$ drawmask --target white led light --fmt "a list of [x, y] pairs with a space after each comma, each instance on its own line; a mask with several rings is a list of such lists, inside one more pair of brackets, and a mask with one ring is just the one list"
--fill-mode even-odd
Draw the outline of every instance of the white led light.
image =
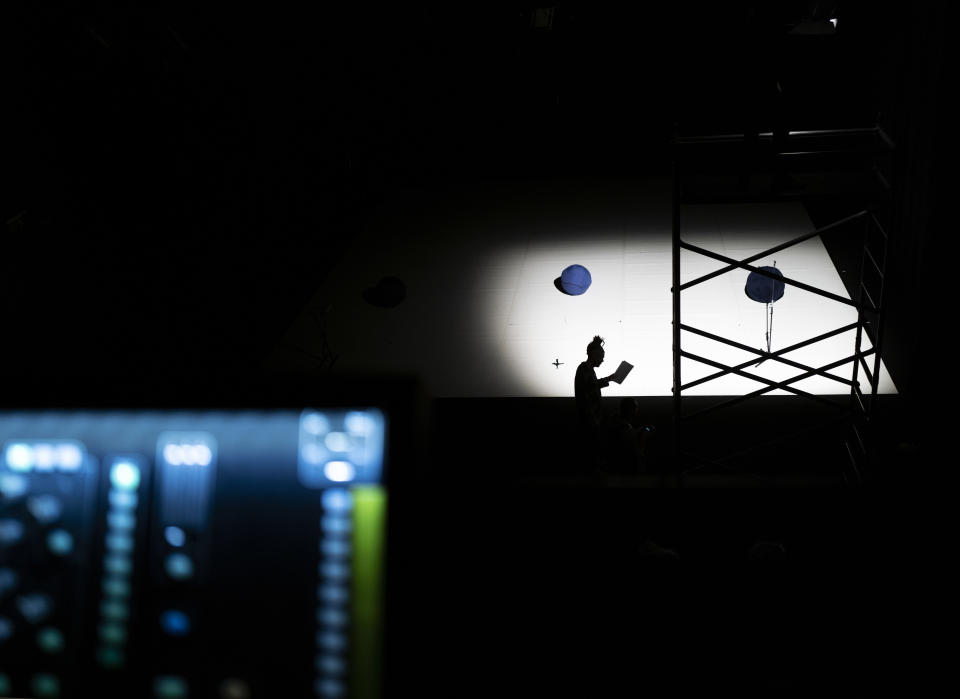
[[120, 461], [113, 465], [110, 477], [112, 483], [116, 488], [129, 491], [134, 490], [138, 487], [140, 480], [140, 470], [133, 464], [128, 461]]
[[329, 424], [326, 418], [319, 414], [313, 413], [304, 417], [302, 421], [302, 426], [305, 431], [311, 434], [320, 435], [329, 430]]
[[206, 466], [210, 464], [212, 459], [212, 453], [209, 447], [204, 444], [194, 445], [193, 450], [194, 462], [202, 466]]
[[10, 469], [17, 471], [27, 471], [32, 469], [34, 465], [34, 455], [33, 450], [29, 445], [21, 443], [16, 443], [7, 447], [6, 452], [6, 461]]
[[350, 462], [344, 461], [331, 461], [325, 464], [323, 471], [326, 478], [335, 482], [347, 482], [353, 479], [356, 474], [355, 467]]
[[832, 18], [829, 20], [835, 29], [837, 25], [837, 20], [836, 18]]
[[352, 434], [359, 436], [365, 436], [371, 433], [374, 427], [372, 419], [366, 414], [362, 412], [350, 412], [345, 416], [344, 423], [348, 431]]
[[329, 432], [324, 439], [324, 444], [330, 451], [339, 452], [344, 452], [349, 450], [350, 446], [350, 439], [348, 435], [342, 432]]
[[56, 455], [54, 449], [48, 444], [38, 444], [34, 446], [34, 451], [33, 455], [36, 469], [46, 471], [52, 469], [56, 461]]
[[181, 447], [175, 444], [167, 444], [164, 448], [163, 453], [164, 459], [170, 464], [175, 466], [184, 464], [184, 456]]
[[56, 458], [60, 468], [66, 471], [73, 471], [79, 469], [83, 460], [83, 454], [79, 447], [73, 444], [61, 444], [56, 447]]

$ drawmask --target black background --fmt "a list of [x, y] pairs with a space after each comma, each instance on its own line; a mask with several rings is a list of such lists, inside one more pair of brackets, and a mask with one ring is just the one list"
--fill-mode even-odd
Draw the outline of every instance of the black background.
[[10, 176], [4, 203], [7, 226], [3, 258], [4, 374], [9, 387], [24, 381], [24, 397], [44, 385], [57, 392], [121, 384], [155, 390], [204, 378], [225, 383], [249, 378], [329, 270], [356, 228], [395, 187], [508, 178], [633, 176], [670, 173], [669, 139], [675, 122], [706, 130], [736, 129], [747, 118], [769, 125], [769, 98], [778, 79], [786, 89], [794, 129], [870, 125], [877, 116], [902, 146], [899, 165], [902, 224], [897, 243], [900, 325], [889, 348], [900, 386], [922, 385], [907, 359], [920, 330], [911, 297], [928, 260], [930, 218], [935, 215], [934, 181], [942, 88], [942, 12], [915, 6], [891, 12], [860, 3], [841, 3], [835, 10], [842, 32], [826, 41], [782, 36], [814, 7], [805, 3], [700, 5], [680, 2], [627, 10], [588, 3], [557, 6], [551, 31], [532, 29], [532, 7], [324, 7], [86, 10], [23, 2], [5, 27], [12, 56], [6, 165]]
[[[97, 11], [18, 2], [2, 28], [9, 52], [4, 249], [0, 258], [3, 400], [10, 407], [118, 400], [146, 405], [205, 394], [222, 406], [227, 388], [261, 382], [259, 360], [273, 347], [367, 217], [396, 187], [515, 178], [669, 175], [672, 125], [678, 121], [706, 131], [738, 128], [746, 119], [769, 123], [771, 84], [783, 80], [795, 129], [864, 126], [878, 118], [896, 141], [897, 227], [890, 276], [886, 360], [905, 400], [903, 439], [926, 448], [910, 464], [922, 478], [938, 475], [933, 448], [948, 443], [933, 420], [939, 406], [932, 346], [941, 336], [946, 280], [934, 278], [948, 234], [944, 212], [944, 10], [915, 3], [890, 9], [869, 2], [838, 3], [836, 40], [779, 41], [813, 4], [672, 2], [629, 9], [580, 2], [557, 6], [551, 31], [531, 29], [531, 5], [393, 6], [234, 5], [228, 8]], [[578, 492], [534, 507], [519, 494], [508, 510], [526, 514], [483, 528], [484, 493], [470, 493], [470, 508], [449, 497], [432, 512], [428, 495], [395, 500], [410, 526], [457, 548], [450, 569], [425, 550], [410, 553], [434, 584], [415, 601], [434, 604], [427, 628], [450, 681], [466, 687], [506, 650], [532, 690], [548, 672], [560, 689], [564, 670], [584, 646], [668, 684], [673, 673], [748, 666], [779, 656], [764, 634], [796, 652], [814, 647], [816, 659], [792, 664], [795, 677], [817, 665], [807, 688], [821, 689], [835, 667], [852, 687], [877, 668], [903, 662], [898, 637], [878, 619], [914, 620], [900, 595], [927, 589], [917, 578], [898, 591], [882, 565], [916, 566], [914, 507], [901, 500], [869, 521], [888, 523], [870, 536], [873, 567], [860, 570], [838, 536], [815, 574], [762, 595], [756, 579], [710, 577], [682, 591], [594, 548], [592, 562], [604, 559], [609, 580], [591, 580], [591, 566], [575, 564], [592, 543], [573, 515], [583, 504]], [[659, 674], [605, 633], [620, 620], [636, 580], [650, 584], [621, 633], [629, 638], [645, 623], [663, 637], [646, 641], [676, 663]], [[399, 639], [398, 683], [417, 686], [421, 648]], [[469, 545], [480, 543], [487, 563], [520, 522], [525, 533], [498, 569], [473, 559]], [[744, 603], [756, 623], [746, 657], [730, 644]], [[710, 510], [662, 502], [669, 519], [697, 511], [699, 532], [731, 501]], [[596, 497], [588, 508], [619, 526], [633, 522], [630, 511]], [[834, 521], [861, 524], [847, 503], [833, 503], [838, 517], [817, 519], [826, 541]], [[501, 646], [471, 636], [471, 628], [493, 619]], [[502, 667], [486, 679], [494, 692], [509, 674]], [[416, 625], [419, 610], [401, 607], [399, 619]], [[529, 550], [551, 561], [539, 576]], [[483, 604], [464, 604], [463, 591], [486, 598]], [[912, 687], [915, 675], [901, 667], [896, 677]], [[799, 636], [777, 624], [789, 615]], [[408, 567], [405, 580], [414, 589], [416, 568]], [[569, 606], [576, 590], [591, 594]], [[800, 633], [820, 639], [808, 648]], [[926, 539], [922, 555], [937, 553]]]

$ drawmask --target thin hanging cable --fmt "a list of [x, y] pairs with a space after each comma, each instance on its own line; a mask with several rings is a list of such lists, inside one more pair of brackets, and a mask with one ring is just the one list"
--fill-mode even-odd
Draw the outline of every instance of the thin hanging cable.
[[[771, 287], [771, 291], [770, 295], [771, 301], [767, 302], [765, 310], [766, 332], [767, 354], [771, 352], [772, 329], [773, 321], [773, 299], [775, 295], [775, 289], [776, 279], [770, 278]], [[755, 368], [768, 358], [763, 356], [754, 366]], [[774, 261], [772, 266], [776, 267], [776, 262]]]

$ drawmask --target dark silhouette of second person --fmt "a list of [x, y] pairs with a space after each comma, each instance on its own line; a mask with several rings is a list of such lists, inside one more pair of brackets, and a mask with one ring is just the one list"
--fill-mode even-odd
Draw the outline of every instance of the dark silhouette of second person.
[[601, 390], [609, 385], [611, 377], [598, 378], [595, 370], [604, 362], [605, 352], [603, 347], [604, 339], [598, 335], [586, 346], [587, 359], [577, 367], [575, 379], [575, 396], [582, 443], [588, 458], [594, 467], [601, 467], [605, 462], [602, 435], [605, 419], [601, 401]]
[[619, 412], [609, 418], [606, 431], [607, 441], [607, 458], [610, 467], [617, 473], [633, 475], [643, 473], [646, 469], [646, 447], [652, 428], [640, 423], [636, 398], [624, 397], [620, 403]]

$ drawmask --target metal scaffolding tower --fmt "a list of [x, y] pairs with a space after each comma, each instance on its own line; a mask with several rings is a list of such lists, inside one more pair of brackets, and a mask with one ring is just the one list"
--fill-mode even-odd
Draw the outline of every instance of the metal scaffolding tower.
[[[672, 252], [674, 461], [679, 485], [693, 471], [727, 470], [751, 450], [774, 447], [780, 440], [764, 441], [724, 455], [693, 453], [686, 435], [689, 421], [779, 389], [824, 406], [823, 426], [840, 436], [848, 457], [841, 476], [847, 484], [859, 484], [869, 477], [871, 418], [875, 409], [881, 363], [883, 298], [892, 198], [888, 157], [895, 146], [879, 124], [866, 128], [753, 134], [691, 135], [674, 130]], [[857, 309], [857, 321], [773, 352], [759, 350], [683, 322], [682, 291], [734, 270], [746, 270]], [[827, 200], [836, 201], [840, 196], [854, 212], [817, 229], [739, 261], [685, 241], [681, 227], [681, 207], [692, 204]], [[849, 299], [789, 277], [779, 277], [752, 264], [760, 259], [828, 232], [834, 235], [863, 236], [859, 282]], [[687, 413], [684, 391], [732, 373], [762, 384], [757, 390]], [[809, 366], [785, 356], [794, 351], [849, 331], [856, 331], [851, 354], [821, 366]], [[687, 351], [682, 343], [687, 332], [757, 355], [753, 359], [733, 366]], [[683, 283], [680, 278], [682, 249], [723, 262], [725, 267]], [[849, 392], [849, 402], [839, 402], [796, 388], [796, 383], [812, 376], [826, 377], [843, 387], [837, 394]], [[749, 370], [759, 360], [777, 361], [799, 371], [787, 380], [773, 381]], [[684, 384], [680, 361], [685, 358], [715, 368], [717, 372]], [[852, 379], [842, 378], [829, 372], [853, 362]], [[864, 348], [864, 336], [871, 347]]]

